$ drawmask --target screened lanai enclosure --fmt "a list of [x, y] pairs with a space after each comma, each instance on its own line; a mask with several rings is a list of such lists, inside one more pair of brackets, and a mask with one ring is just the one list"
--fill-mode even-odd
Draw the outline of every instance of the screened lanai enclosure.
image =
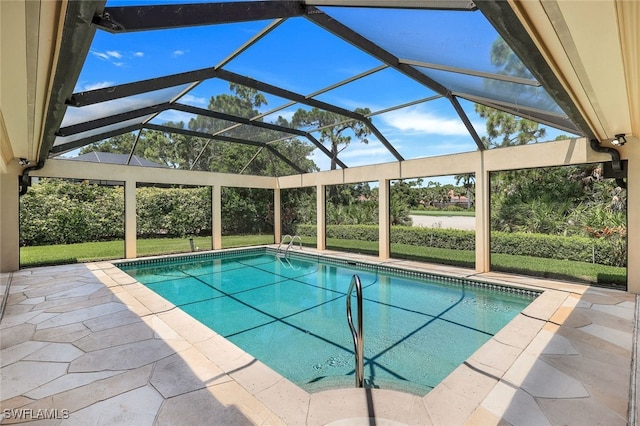
[[[433, 0], [371, 1], [95, 1], [69, 2], [58, 8], [63, 23], [56, 39], [56, 67], [50, 78], [50, 97], [43, 114], [41, 139], [19, 162], [19, 192], [26, 195], [40, 182], [36, 178], [64, 178], [86, 183], [123, 182], [122, 230], [119, 239], [124, 241], [124, 258], [143, 256], [136, 242], [141, 234], [141, 188], [200, 188], [207, 224], [198, 228], [211, 240], [201, 244], [207, 249], [223, 249], [222, 238], [246, 217], [232, 209], [255, 194], [261, 194], [253, 217], [265, 244], [278, 243], [286, 233], [304, 231], [318, 250], [333, 248], [333, 239], [347, 239], [327, 217], [327, 206], [335, 202], [334, 186], [367, 184], [368, 192], [350, 197], [348, 204], [368, 203], [370, 229], [354, 238], [369, 241], [365, 252], [386, 259], [397, 256], [439, 262], [438, 255], [416, 256], [435, 239], [441, 240], [438, 248], [457, 252], [465, 258], [453, 263], [484, 272], [500, 266], [495, 257], [506, 238], [497, 232], [496, 203], [506, 203], [500, 193], [525, 193], [525, 185], [514, 185], [508, 172], [522, 170], [536, 171], [542, 185], [544, 176], [567, 176], [589, 189], [606, 181], [626, 214], [629, 150], [625, 142], [636, 138], [616, 122], [594, 119], [549, 49], [540, 48], [542, 37], [523, 16], [532, 11], [505, 1]], [[394, 209], [401, 192], [398, 182], [423, 181], [424, 186], [452, 184], [467, 176], [466, 206], [474, 211], [475, 229], [462, 236], [453, 233], [407, 238]], [[601, 228], [618, 229], [616, 244], [602, 248], [604, 258], [614, 258], [626, 281], [627, 250], [635, 254], [635, 242], [628, 247], [626, 215], [619, 223], [602, 223]], [[565, 260], [596, 263], [601, 242], [589, 242], [579, 250], [556, 241], [544, 243]], [[591, 205], [577, 202], [565, 209], [591, 209]], [[565, 16], [549, 6], [550, 18]], [[342, 215], [338, 207], [331, 207], [330, 217]], [[16, 268], [13, 256], [3, 268]], [[295, 217], [307, 219], [296, 228]], [[532, 232], [523, 227], [506, 230]], [[540, 253], [517, 253], [535, 257]], [[428, 196], [419, 201], [428, 206]]]
[[[116, 150], [152, 161], [162, 160], [166, 166], [181, 169], [270, 176], [280, 176], [488, 149], [507, 144], [486, 135], [481, 105], [551, 126], [555, 135], [592, 136], [529, 39], [510, 46], [494, 26], [518, 32], [517, 22], [504, 3], [453, 1], [387, 3], [381, 7], [353, 7], [350, 2], [259, 1], [185, 4], [114, 2], [75, 5], [78, 16], [93, 22], [84, 28], [86, 38], [72, 40], [74, 48], [87, 50], [86, 58], [70, 58], [68, 76], [78, 75], [66, 83], [74, 85], [59, 126], [42, 149], [49, 158], [63, 158], [91, 151]], [[227, 155], [236, 155], [236, 162], [224, 161]]]

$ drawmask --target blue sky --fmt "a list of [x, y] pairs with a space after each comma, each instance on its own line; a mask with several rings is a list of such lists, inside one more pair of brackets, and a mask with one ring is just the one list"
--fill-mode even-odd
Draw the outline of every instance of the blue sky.
[[[218, 65], [225, 58], [267, 25], [270, 21], [260, 21], [191, 28], [117, 34], [97, 31], [75, 90], [84, 91]], [[376, 41], [401, 58], [489, 72], [495, 71], [489, 60], [489, 50], [497, 35], [479, 12], [393, 12], [385, 9], [369, 10], [325, 8], [326, 12]], [[292, 18], [281, 24], [255, 45], [239, 55], [224, 68], [301, 94], [306, 95], [382, 65], [379, 61], [318, 27], [304, 18]], [[477, 150], [476, 145], [448, 100], [441, 98], [414, 106], [374, 116], [373, 123], [406, 159]], [[366, 107], [374, 111], [436, 95], [433, 91], [388, 67], [357, 81], [320, 95], [315, 98], [349, 110]], [[354, 141], [339, 155], [348, 166], [394, 161], [394, 156], [372, 135], [367, 145]], [[206, 109], [210, 96], [228, 92], [228, 83], [218, 80], [210, 80], [201, 84], [179, 101]], [[65, 118], [64, 125], [94, 116], [127, 108], [127, 98], [107, 105], [97, 105], [74, 118], [70, 116]], [[462, 105], [480, 136], [485, 135], [485, 123], [473, 111], [473, 103], [462, 100]], [[156, 118], [155, 122], [188, 121], [190, 114], [169, 111]], [[165, 100], [179, 90], [169, 90], [144, 96], [148, 104]], [[266, 112], [288, 101], [266, 94], [268, 104], [260, 109]], [[289, 119], [301, 105], [295, 105], [265, 118], [265, 122], [280, 115]], [[317, 150], [312, 157], [323, 171], [329, 167], [329, 159]], [[472, 90], [484, 90], [478, 82], [471, 81], [471, 86], [461, 79], [459, 84]], [[561, 132], [549, 129], [547, 139], [552, 139]]]

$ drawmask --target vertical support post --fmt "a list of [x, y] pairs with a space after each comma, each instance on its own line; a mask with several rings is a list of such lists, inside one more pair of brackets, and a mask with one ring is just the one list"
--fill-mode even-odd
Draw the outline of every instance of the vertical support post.
[[323, 185], [317, 185], [317, 250], [326, 250], [326, 187]]
[[274, 242], [280, 242], [281, 240], [282, 229], [281, 216], [281, 192], [280, 188], [274, 188]]
[[476, 229], [475, 240], [475, 268], [476, 272], [486, 272], [490, 271], [490, 174], [485, 170], [484, 157], [484, 152], [480, 152], [480, 160], [478, 166], [475, 171], [476, 193], [475, 204]]
[[635, 160], [640, 158], [640, 148], [633, 144], [624, 147], [632, 151], [636, 154], [629, 154], [627, 176], [627, 271], [627, 291], [636, 294], [640, 294], [640, 239], [636, 237], [640, 234], [640, 167]]
[[137, 254], [137, 233], [136, 190], [136, 180], [127, 179], [125, 182], [125, 207], [124, 205], [125, 213], [125, 258], [130, 259], [136, 258]]
[[10, 170], [10, 165], [7, 165], [7, 170], [0, 173], [0, 272], [12, 272], [18, 270], [20, 262], [19, 255], [20, 251], [19, 232], [19, 187], [18, 183], [19, 175], [19, 170]]
[[379, 259], [390, 259], [390, 180], [386, 179], [381, 179], [379, 182], [379, 191], [378, 195], [379, 199]]
[[212, 188], [212, 247], [214, 250], [218, 250], [222, 248], [222, 242], [221, 238], [222, 232], [221, 197], [221, 185], [215, 185], [210, 188]]

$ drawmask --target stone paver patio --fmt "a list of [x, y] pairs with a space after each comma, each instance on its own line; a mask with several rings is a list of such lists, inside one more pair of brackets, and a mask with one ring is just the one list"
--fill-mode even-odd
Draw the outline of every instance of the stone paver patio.
[[[397, 425], [626, 425], [637, 417], [635, 386], [636, 296], [622, 292], [570, 283], [494, 273], [476, 274], [470, 270], [404, 261], [393, 261], [384, 263], [443, 274], [544, 289], [544, 293], [425, 397], [380, 389], [340, 389], [309, 394], [201, 324], [136, 281], [109, 262], [28, 269], [0, 276], [0, 295], [8, 294], [0, 326], [0, 417], [2, 424], [33, 422], [32, 424], [213, 425], [356, 425], [360, 424]], [[378, 259], [342, 253], [338, 255], [379, 263]]]

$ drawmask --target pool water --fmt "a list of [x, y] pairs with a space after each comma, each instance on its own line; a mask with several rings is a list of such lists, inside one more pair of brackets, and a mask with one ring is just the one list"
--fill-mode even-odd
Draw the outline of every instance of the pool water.
[[[196, 319], [309, 392], [330, 388], [354, 386], [354, 347], [346, 316], [346, 295], [353, 273], [360, 277], [363, 289], [365, 380], [367, 386], [395, 389], [422, 395], [426, 394], [513, 318], [534, 299], [533, 295], [487, 289], [473, 283], [449, 283], [435, 279], [408, 278], [399, 273], [376, 271], [375, 267], [363, 268], [331, 262], [325, 264], [318, 258], [291, 257], [284, 259], [267, 252], [213, 258], [173, 259], [147, 264], [133, 262], [119, 267], [139, 281]], [[354, 321], [358, 318], [354, 299]]]

